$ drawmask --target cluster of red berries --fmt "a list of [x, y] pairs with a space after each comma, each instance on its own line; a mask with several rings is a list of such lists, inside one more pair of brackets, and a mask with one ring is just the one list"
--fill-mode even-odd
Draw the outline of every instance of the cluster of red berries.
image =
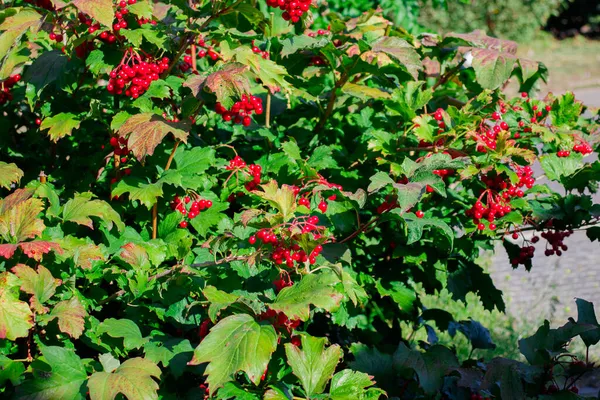
[[257, 46], [255, 44], [254, 39], [252, 42], [252, 49], [253, 53], [260, 55], [261, 57], [265, 59], [269, 59], [270, 57], [270, 55], [268, 51], [264, 51], [262, 50]]
[[[508, 131], [509, 127], [505, 121], [501, 121], [501, 122], [492, 126], [491, 128], [487, 126], [482, 126], [480, 132], [476, 136], [484, 143], [477, 146], [476, 150], [483, 153], [486, 153], [488, 149], [495, 150], [497, 146], [497, 138], [499, 134], [503, 131]], [[492, 119], [496, 120], [496, 118], [501, 118], [499, 112], [494, 112], [492, 115]]]
[[[328, 208], [328, 204], [326, 200], [321, 200], [318, 205], [318, 209], [323, 213], [327, 213], [326, 212]], [[298, 205], [303, 206], [310, 208], [310, 200], [306, 197], [302, 196], [298, 201]], [[330, 196], [329, 200], [335, 200], [335, 195], [331, 195], [333, 196]]]
[[188, 228], [188, 220], [191, 220], [197, 217], [202, 211], [207, 210], [212, 207], [213, 204], [211, 200], [199, 199], [192, 200], [189, 196], [185, 196], [182, 201], [179, 196], [175, 196], [175, 198], [171, 201], [170, 206], [172, 210], [180, 212], [186, 219], [179, 224], [180, 228]]
[[263, 312], [259, 317], [260, 320], [269, 320], [277, 331], [284, 331], [289, 334], [301, 324], [301, 320], [291, 320], [282, 312], [278, 312], [271, 309], [267, 309], [267, 311]]
[[[127, 139], [123, 138], [111, 137], [109, 142], [113, 149], [115, 155], [122, 156], [126, 157], [130, 152], [127, 145]], [[124, 164], [127, 160], [128, 159], [124, 158], [121, 160]]]
[[239, 156], [235, 156], [234, 158], [229, 161], [229, 165], [225, 168], [230, 171], [244, 171], [249, 174], [252, 179], [251, 181], [245, 183], [246, 190], [251, 191], [255, 190], [261, 182], [262, 174], [262, 168], [260, 165], [256, 164], [247, 165], [245, 161]]
[[377, 209], [377, 214], [382, 214], [386, 212], [399, 207], [399, 205], [397, 201], [397, 196], [395, 195], [393, 196], [386, 196], [384, 202], [379, 205]]
[[130, 51], [125, 56], [122, 62], [117, 68], [110, 72], [110, 78], [107, 87], [108, 92], [115, 95], [125, 94], [127, 96], [136, 99], [146, 91], [152, 82], [160, 79], [160, 74], [169, 69], [169, 59], [165, 57], [161, 60], [156, 62], [151, 62], [143, 61], [140, 56], [132, 51]]
[[52, 32], [49, 34], [49, 38], [51, 41], [55, 41], [59, 43], [63, 41], [64, 38], [62, 34], [58, 33], [59, 34]]
[[443, 120], [443, 109], [439, 108], [434, 112], [433, 116], [436, 121], [437, 121], [438, 127], [438, 134], [443, 132], [446, 127], [445, 123]]
[[476, 393], [472, 393], [470, 397], [470, 400], [489, 400], [489, 397], [484, 397], [480, 394]]
[[[113, 32], [117, 32], [122, 29], [127, 29], [128, 25], [124, 18], [128, 13], [127, 6], [135, 4], [138, 0], [117, 0], [115, 4], [116, 8], [115, 17], [117, 21], [113, 25]], [[92, 33], [94, 32], [89, 32]]]
[[252, 113], [259, 115], [263, 114], [263, 108], [262, 99], [256, 96], [242, 95], [242, 99], [234, 104], [230, 110], [228, 110], [219, 103], [216, 104], [215, 111], [222, 116], [222, 119], [227, 122], [232, 121], [237, 124], [241, 124], [246, 127], [250, 125], [252, 121], [251, 117]]
[[293, 286], [293, 282], [287, 273], [282, 273], [279, 278], [273, 282], [274, 287], [275, 285], [276, 291], [277, 293], [286, 287], [290, 287]]
[[545, 256], [550, 256], [554, 255], [561, 256], [563, 251], [569, 250], [568, 247], [563, 242], [564, 239], [572, 235], [573, 231], [561, 231], [557, 230], [555, 231], [545, 231], [540, 234], [541, 237], [547, 240], [549, 247], [545, 251]]
[[593, 151], [592, 147], [587, 143], [582, 141], [582, 142], [573, 146], [573, 151], [574, 151], [583, 155], [586, 155], [592, 153]]
[[566, 150], [559, 150], [557, 153], [557, 155], [559, 158], [568, 157], [571, 155], [570, 151]]
[[[526, 245], [520, 248], [519, 253], [516, 257], [511, 259], [511, 264], [516, 268], [520, 264], [524, 265], [534, 257], [535, 247], [530, 245]], [[512, 235], [513, 239], [518, 239], [518, 233], [513, 233]], [[535, 244], [539, 239], [536, 235], [533, 239], [537, 239], [534, 241], [532, 240]]]
[[0, 82], [0, 106], [12, 100], [13, 98], [11, 91], [15, 84], [21, 80], [21, 74], [17, 74], [12, 76], [11, 76], [2, 82]]
[[306, 31], [305, 34], [310, 37], [323, 36], [331, 34], [330, 30], [319, 29], [316, 31]]
[[283, 19], [287, 21], [291, 21], [294, 23], [298, 22], [304, 13], [306, 13], [310, 8], [313, 0], [267, 0], [267, 4], [272, 7], [277, 7], [284, 11], [282, 15]]
[[[197, 43], [196, 52], [196, 56], [201, 59], [207, 57], [215, 61], [219, 59], [219, 54], [214, 51], [213, 47], [207, 45], [204, 38], [200, 36]], [[185, 72], [192, 68], [193, 64], [192, 55], [192, 45], [185, 50], [186, 54], [183, 59], [183, 63], [179, 67], [182, 72]]]

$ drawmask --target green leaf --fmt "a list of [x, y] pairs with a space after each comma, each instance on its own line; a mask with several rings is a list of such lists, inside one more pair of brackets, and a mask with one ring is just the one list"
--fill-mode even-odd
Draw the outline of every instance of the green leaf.
[[77, 119], [75, 114], [69, 113], [61, 113], [49, 118], [45, 118], [40, 126], [40, 130], [48, 130], [48, 135], [53, 142], [56, 142], [60, 139], [66, 136], [71, 135], [73, 129], [78, 129], [80, 125], [80, 121]]
[[73, 0], [72, 3], [83, 13], [88, 15], [99, 22], [103, 25], [108, 27], [112, 27], [113, 20], [115, 19], [115, 14], [113, 6], [113, 2], [110, 0]]
[[176, 338], [165, 340], [161, 338], [161, 340], [154, 340], [144, 345], [145, 357], [156, 364], [161, 363], [166, 368], [168, 367], [176, 378], [180, 377], [183, 374], [189, 360], [192, 355], [194, 350], [189, 341], [190, 340]]
[[579, 154], [573, 154], [568, 157], [559, 157], [555, 154], [546, 154], [540, 158], [540, 163], [547, 177], [551, 180], [560, 181], [561, 177], [569, 177], [583, 167], [583, 156]]
[[51, 51], [43, 52], [26, 71], [24, 77], [25, 81], [33, 85], [38, 93], [48, 85], [56, 81], [65, 71], [68, 61], [67, 56], [58, 50], [53, 50]]
[[234, 375], [241, 370], [246, 373], [251, 382], [258, 385], [271, 357], [277, 346], [277, 335], [272, 325], [259, 325], [252, 316], [245, 314], [236, 314], [222, 320], [212, 328], [209, 334], [194, 351], [194, 356], [189, 365], [196, 365], [208, 362], [205, 373], [211, 394], [228, 382], [234, 380]]
[[314, 50], [322, 48], [326, 46], [330, 43], [330, 39], [325, 37], [311, 37], [307, 35], [297, 35], [282, 40], [281, 42], [282, 48], [281, 52], [281, 56], [285, 58], [292, 54], [294, 54], [301, 50]]
[[216, 160], [215, 155], [215, 150], [210, 147], [202, 147], [198, 146], [188, 150], [178, 151], [174, 157], [176, 167], [176, 171], [180, 173], [182, 177], [182, 183], [184, 186], [188, 186], [192, 185], [192, 182], [186, 184], [186, 180], [193, 181], [198, 180], [196, 176], [205, 173], [211, 166], [215, 165]]
[[9, 8], [16, 13], [5, 18], [0, 25], [0, 31], [4, 32], [0, 36], [0, 60], [3, 60], [12, 47], [20, 43], [20, 39], [22, 35], [29, 31], [37, 32], [37, 31], [41, 25], [42, 16], [33, 9], [31, 8]]
[[395, 281], [390, 282], [388, 281], [382, 282], [382, 280], [378, 280], [376, 284], [377, 290], [382, 297], [390, 296], [393, 300], [403, 312], [410, 313], [414, 309], [416, 298], [416, 293], [414, 289], [407, 287], [404, 283]]
[[11, 184], [19, 182], [24, 175], [23, 171], [17, 167], [17, 165], [13, 163], [10, 164], [0, 161], [0, 187], [3, 187], [7, 189], [11, 189]]
[[526, 398], [527, 396], [524, 390], [522, 377], [525, 373], [523, 372], [524, 366], [519, 362], [502, 358], [495, 358], [489, 362], [483, 381], [480, 388], [491, 391], [494, 386], [500, 386], [500, 398], [511, 400], [520, 400]]
[[379, 171], [374, 175], [370, 178], [371, 183], [369, 185], [367, 190], [369, 193], [376, 192], [385, 187], [391, 185], [395, 183], [393, 179], [387, 173]]
[[105, 55], [103, 51], [97, 49], [92, 51], [91, 51], [86, 60], [86, 65], [93, 74], [97, 75], [109, 73], [112, 69], [114, 65], [107, 64], [104, 59]]
[[314, 168], [318, 171], [325, 169], [334, 169], [338, 168], [338, 164], [333, 156], [333, 146], [320, 146], [315, 149], [310, 157], [307, 162], [310, 167]]
[[268, 183], [261, 185], [262, 191], [255, 191], [252, 193], [266, 200], [282, 214], [284, 221], [286, 221], [293, 216], [297, 206], [296, 197], [291, 187], [287, 185], [283, 185], [280, 189], [276, 181], [273, 180]]
[[591, 227], [587, 229], [586, 230], [586, 235], [592, 242], [596, 241], [600, 241], [600, 227], [596, 227]]
[[219, 290], [213, 286], [207, 286], [203, 291], [204, 296], [205, 296], [210, 304], [208, 312], [210, 319], [215, 323], [220, 312], [220, 311], [228, 307], [239, 299], [239, 296], [232, 294], [227, 293], [223, 291]]
[[227, 400], [231, 399], [240, 400], [260, 400], [261, 398], [257, 395], [250, 392], [246, 389], [242, 387], [238, 384], [228, 382], [218, 391], [216, 399], [219, 400]]
[[106, 225], [109, 230], [115, 225], [120, 232], [124, 230], [125, 226], [117, 212], [106, 202], [102, 200], [92, 200], [93, 196], [91, 192], [77, 193], [73, 199], [69, 200], [63, 207], [62, 216], [63, 221], [70, 221], [87, 227], [93, 230], [93, 223], [90, 217], [97, 217]]
[[432, 346], [424, 353], [414, 350], [409, 349], [404, 343], [400, 344], [394, 355], [394, 367], [401, 369], [410, 369], [414, 370], [418, 377], [420, 386], [422, 387], [426, 394], [432, 395], [441, 389], [445, 376], [454, 369], [459, 367], [459, 363], [452, 351], [446, 347], [439, 345]]
[[[595, 326], [600, 328], [596, 317], [593, 303], [587, 301], [579, 298], [577, 298], [576, 302], [578, 314], [577, 324], [586, 324]], [[597, 344], [600, 340], [600, 329], [587, 332], [581, 333], [581, 337], [587, 347]]]
[[142, 29], [123, 29], [121, 33], [125, 38], [129, 42], [134, 46], [137, 47], [141, 46], [143, 40], [143, 36]]
[[41, 314], [44, 314], [48, 312], [48, 308], [44, 307], [43, 303], [47, 302], [54, 294], [61, 281], [58, 279], [54, 279], [50, 271], [41, 265], [38, 266], [36, 271], [24, 264], [18, 264], [11, 270], [22, 282], [20, 289], [24, 292], [32, 295], [30, 302], [32, 308], [37, 312]]
[[304, 334], [301, 338], [301, 348], [289, 343], [284, 344], [288, 363], [290, 365], [295, 376], [299, 378], [307, 397], [311, 397], [323, 393], [328, 382], [332, 377], [339, 362], [343, 354], [342, 349], [337, 345], [333, 345], [325, 350], [326, 338], [317, 338]]
[[17, 388], [16, 399], [21, 400], [51, 399], [72, 400], [83, 400], [85, 397], [85, 383], [88, 377], [84, 364], [73, 349], [69, 349], [55, 346], [40, 346], [43, 359], [50, 369], [42, 368], [34, 368], [34, 379], [26, 381]]
[[473, 292], [478, 294], [485, 309], [492, 311], [496, 307], [500, 311], [505, 311], [505, 304], [502, 297], [502, 292], [495, 287], [490, 275], [484, 272], [482, 268], [473, 262], [461, 258], [459, 259], [450, 259], [448, 263], [448, 268], [451, 272], [448, 276], [447, 287], [454, 300], [458, 300], [465, 301], [467, 293]]
[[120, 392], [130, 400], [153, 400], [159, 398], [157, 393], [159, 386], [153, 378], [160, 378], [161, 374], [161, 370], [156, 364], [149, 360], [142, 358], [133, 358], [127, 360], [122, 364], [112, 373], [104, 372], [96, 372], [89, 378], [88, 387], [91, 400], [113, 400]]
[[98, 336], [105, 333], [111, 337], [116, 338], [123, 338], [123, 343], [126, 350], [136, 349], [141, 347], [148, 342], [148, 338], [143, 338], [139, 327], [132, 321], [128, 319], [120, 319], [108, 318], [98, 325], [96, 332]]
[[553, 125], [557, 127], [563, 126], [568, 127], [574, 127], [577, 125], [577, 121], [583, 110], [583, 104], [579, 102], [576, 102], [574, 94], [571, 92], [566, 92], [565, 94], [558, 98], [553, 102], [551, 112], [550, 110], [550, 115]]
[[287, 142], [286, 142], [281, 145], [283, 152], [290, 157], [291, 160], [298, 161], [302, 159], [301, 155], [300, 150], [296, 142], [297, 141], [292, 140]]
[[13, 341], [18, 338], [27, 337], [29, 330], [33, 325], [34, 316], [27, 303], [19, 300], [19, 288], [20, 282], [16, 276], [8, 272], [4, 272], [0, 274], [0, 339], [7, 339]]
[[131, 13], [143, 18], [149, 19], [153, 19], [153, 6], [149, 1], [145, 0], [139, 0], [134, 4], [129, 4], [126, 9]]
[[[371, 376], [365, 373], [345, 369], [335, 374], [331, 381], [331, 387], [329, 395], [332, 400], [353, 400], [364, 399], [367, 388], [375, 384]], [[374, 388], [369, 391], [375, 392], [379, 395], [383, 395], [386, 393], [379, 389]], [[372, 398], [380, 398], [376, 396]]]
[[122, 180], [113, 188], [112, 193], [113, 196], [120, 196], [128, 192], [130, 201], [139, 201], [149, 209], [156, 203], [157, 199], [163, 195], [162, 184], [161, 182], [151, 183], [147, 183], [140, 179], [134, 178], [126, 178]]
[[[407, 241], [407, 245], [413, 244], [421, 239], [423, 235], [423, 228], [436, 228], [443, 237], [447, 239], [452, 249], [454, 240], [454, 233], [450, 227], [443, 221], [439, 219], [419, 218], [414, 213], [407, 213], [402, 216], [406, 223], [408, 234]], [[390, 212], [400, 214], [400, 210], [397, 209]]]
[[505, 83], [510, 77], [516, 62], [516, 57], [512, 54], [485, 48], [474, 48], [470, 50], [473, 57], [472, 65], [475, 71], [476, 79], [479, 84], [485, 89], [495, 90]]
[[3, 355], [0, 355], [0, 386], [5, 386], [6, 381], [10, 381], [13, 386], [18, 386], [22, 381], [25, 368], [22, 362], [14, 361]]
[[457, 324], [457, 329], [467, 337], [471, 344], [473, 349], [495, 349], [496, 347], [492, 340], [491, 336], [490, 331], [478, 322], [473, 320], [467, 320], [461, 321]]
[[298, 319], [302, 321], [308, 320], [310, 313], [310, 304], [328, 311], [335, 311], [338, 307], [343, 297], [333, 286], [339, 282], [339, 278], [332, 272], [329, 272], [308, 274], [304, 276], [301, 280], [290, 287], [285, 288], [280, 291], [274, 303], [268, 305], [270, 308], [277, 311], [282, 312], [290, 319]]
[[369, 101], [375, 99], [387, 99], [391, 98], [391, 94], [379, 88], [363, 85], [351, 83], [346, 83], [341, 91], [351, 96], [355, 97], [364, 101]]

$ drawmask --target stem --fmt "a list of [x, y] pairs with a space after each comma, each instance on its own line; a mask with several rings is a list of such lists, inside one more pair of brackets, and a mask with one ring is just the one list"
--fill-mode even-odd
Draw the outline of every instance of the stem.
[[[152, 214], [152, 239], [156, 239], [157, 237], [158, 210], [158, 202], [156, 202], [153, 207]], [[165, 171], [169, 170], [180, 142], [181, 141], [177, 140], [170, 155], [166, 165], [165, 167]]]
[[340, 78], [335, 84], [333, 88], [325, 111], [315, 129], [316, 132], [320, 132], [324, 127], [328, 118], [331, 116], [337, 97], [337, 90], [342, 88], [349, 79], [349, 71], [358, 63], [359, 57], [348, 69], [346, 69]]
[[380, 218], [379, 216], [364, 224], [363, 226], [362, 226], [356, 231], [349, 236], [339, 242], [340, 243], [344, 243], [352, 239], [357, 236], [361, 233], [368, 229], [371, 225], [375, 224]]
[[191, 45], [192, 69], [193, 72], [197, 71], [197, 64], [196, 49], [196, 45], [195, 43]]
[[434, 91], [441, 85], [445, 83], [460, 70], [465, 61], [464, 58], [458, 65], [445, 72], [440, 78], [434, 85], [431, 90]]
[[269, 92], [267, 93], [266, 104], [266, 117], [265, 115], [266, 121], [266, 125], [265, 123], [266, 128], [270, 128], [270, 124], [271, 108], [271, 93]]

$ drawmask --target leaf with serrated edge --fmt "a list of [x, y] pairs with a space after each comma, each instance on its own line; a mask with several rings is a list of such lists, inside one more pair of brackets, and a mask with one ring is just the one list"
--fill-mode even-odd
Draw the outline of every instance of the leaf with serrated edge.
[[112, 24], [115, 17], [115, 14], [112, 0], [73, 0], [72, 3], [82, 12], [88, 15], [99, 22], [103, 25], [108, 27], [112, 27]]
[[23, 171], [17, 167], [17, 165], [13, 163], [10, 164], [0, 161], [0, 187], [5, 187], [3, 188], [10, 189], [12, 183], [18, 183], [24, 175]]
[[30, 328], [33, 326], [33, 314], [28, 304], [19, 300], [19, 287], [20, 283], [17, 277], [13, 274], [6, 272], [0, 273], [0, 339], [7, 339], [13, 341], [18, 338], [27, 336]]
[[43, 210], [43, 202], [39, 199], [30, 198], [9, 209], [4, 210], [0, 215], [0, 233], [7, 241], [20, 242], [39, 236], [45, 228], [44, 222], [36, 216]]
[[127, 360], [122, 364], [112, 373], [104, 372], [96, 372], [89, 378], [88, 385], [90, 398], [93, 400], [113, 400], [119, 393], [131, 400], [153, 400], [159, 398], [157, 392], [159, 386], [153, 378], [160, 378], [161, 374], [161, 370], [156, 364], [149, 360], [140, 357]]
[[48, 134], [50, 138], [53, 142], [57, 142], [60, 139], [66, 136], [71, 135], [73, 129], [78, 129], [80, 125], [80, 121], [76, 119], [76, 115], [71, 113], [61, 113], [52, 117], [43, 119], [40, 130], [48, 130]]
[[372, 377], [365, 373], [361, 372], [353, 371], [349, 369], [342, 370], [334, 375], [331, 382], [330, 396], [331, 400], [355, 400], [364, 398], [365, 389], [375, 384]]
[[18, 387], [15, 399], [21, 400], [48, 399], [81, 400], [85, 399], [85, 383], [87, 379], [87, 373], [83, 362], [73, 349], [64, 348], [55, 346], [40, 346], [40, 349], [46, 363], [50, 366], [51, 370], [42, 369], [36, 370], [34, 366], [34, 379], [26, 382]]
[[239, 298], [239, 296], [232, 294], [227, 293], [223, 291], [219, 290], [213, 286], [207, 286], [203, 291], [204, 296], [205, 296], [210, 304], [208, 312], [210, 319], [214, 322], [216, 322], [218, 315], [221, 310], [226, 308], [230, 305], [236, 302]]
[[306, 275], [297, 283], [290, 287], [285, 288], [280, 291], [274, 303], [268, 304], [271, 309], [282, 312], [290, 319], [299, 319], [303, 321], [309, 320], [310, 312], [310, 304], [328, 311], [335, 311], [343, 298], [343, 294], [339, 293], [333, 286], [339, 282], [339, 278], [331, 271], [322, 273]]
[[114, 338], [123, 338], [123, 346], [128, 350], [142, 347], [148, 340], [148, 338], [143, 338], [139, 327], [132, 321], [128, 319], [120, 319], [108, 318], [101, 323], [98, 327], [96, 333], [100, 335], [105, 333]]
[[35, 260], [39, 262], [42, 260], [43, 255], [48, 254], [52, 250], [62, 255], [62, 250], [58, 244], [53, 242], [45, 241], [34, 241], [30, 242], [23, 242], [18, 245], [26, 256]]
[[256, 322], [253, 317], [247, 314], [236, 314], [222, 320], [212, 328], [208, 335], [195, 350], [193, 358], [189, 365], [196, 365], [208, 362], [205, 373], [211, 395], [226, 383], [233, 380], [236, 373], [242, 371], [246, 373], [248, 377], [254, 384], [258, 385], [271, 357], [277, 346], [277, 334], [272, 325], [262, 325]]
[[153, 154], [156, 147], [161, 143], [168, 133], [171, 133], [178, 141], [187, 142], [188, 133], [185, 129], [189, 128], [188, 122], [169, 122], [163, 117], [150, 113], [143, 113], [132, 116], [124, 123], [120, 127], [116, 133], [121, 137], [128, 138], [128, 147], [139, 161], [143, 161], [146, 156]]
[[248, 67], [238, 63], [230, 63], [220, 70], [212, 73], [206, 76], [193, 76], [184, 83], [184, 87], [189, 87], [197, 98], [206, 86], [216, 96], [218, 101], [226, 108], [230, 108], [234, 103], [234, 98], [239, 99], [243, 94], [247, 94], [251, 92], [249, 84], [248, 72]]
[[260, 186], [264, 191], [254, 191], [253, 193], [266, 200], [274, 207], [280, 211], [284, 219], [285, 220], [289, 219], [293, 214], [297, 206], [295, 199], [295, 195], [292, 188], [286, 184], [279, 188], [276, 181], [273, 180], [266, 184]]
[[293, 374], [298, 377], [306, 393], [308, 398], [323, 392], [327, 383], [332, 377], [336, 367], [340, 360], [343, 354], [339, 345], [333, 345], [325, 350], [326, 338], [317, 338], [304, 334], [301, 338], [301, 349], [290, 343], [285, 343], [285, 349], [288, 362], [292, 369]]
[[44, 314], [48, 312], [48, 309], [42, 305], [53, 296], [57, 288], [61, 283], [60, 279], [55, 279], [50, 272], [50, 271], [41, 265], [39, 265], [36, 271], [24, 264], [18, 264], [12, 268], [12, 272], [19, 277], [22, 282], [21, 289], [24, 292], [32, 295], [30, 302], [33, 309], [40, 314]]
[[61, 301], [55, 305], [49, 315], [50, 319], [57, 318], [60, 331], [67, 334], [76, 339], [80, 337], [84, 330], [84, 318], [88, 315], [81, 303], [75, 296], [70, 299], [68, 300]]
[[94, 216], [100, 218], [106, 225], [111, 230], [114, 223], [119, 231], [123, 231], [125, 226], [117, 212], [106, 202], [102, 200], [92, 200], [93, 194], [89, 192], [77, 194], [63, 206], [62, 217], [63, 221], [70, 221], [87, 227], [93, 230], [93, 223], [90, 217]]
[[418, 73], [423, 67], [419, 56], [414, 47], [405, 40], [398, 37], [386, 37], [388, 36], [377, 39], [372, 45], [372, 50], [375, 52], [379, 52], [384, 53], [398, 62], [405, 67], [415, 80], [418, 78]]

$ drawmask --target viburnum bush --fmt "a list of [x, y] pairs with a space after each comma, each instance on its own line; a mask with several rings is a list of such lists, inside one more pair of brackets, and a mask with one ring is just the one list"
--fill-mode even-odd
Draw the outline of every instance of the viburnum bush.
[[[569, 342], [579, 336], [588, 347], [600, 341], [600, 328], [591, 303], [577, 299], [578, 318], [555, 330], [547, 323], [518, 345], [526, 360], [486, 359], [482, 350], [461, 361], [453, 350], [437, 343], [437, 331], [465, 334], [474, 350], [494, 348], [489, 331], [475, 320], [459, 321], [443, 309], [425, 309], [418, 296], [447, 289], [457, 301], [473, 291], [488, 310], [506, 308], [501, 293], [477, 261], [482, 251], [504, 245], [514, 268], [530, 268], [537, 257], [570, 257], [564, 240], [576, 230], [585, 230], [592, 241], [600, 238], [600, 206], [592, 203], [600, 178], [600, 163], [590, 155], [598, 146], [598, 122], [571, 93], [537, 99], [536, 88], [547, 72], [543, 65], [516, 56], [516, 44], [481, 34], [411, 35], [374, 10], [348, 21], [314, 1], [236, 0], [202, 1], [20, 0], [5, 2], [0, 14], [0, 196], [0, 394], [15, 399], [259, 399], [474, 399], [577, 398], [578, 379], [595, 367], [566, 351]], [[501, 91], [510, 79], [518, 83], [523, 94], [509, 99]], [[427, 342], [414, 340], [416, 331], [426, 332]]]

